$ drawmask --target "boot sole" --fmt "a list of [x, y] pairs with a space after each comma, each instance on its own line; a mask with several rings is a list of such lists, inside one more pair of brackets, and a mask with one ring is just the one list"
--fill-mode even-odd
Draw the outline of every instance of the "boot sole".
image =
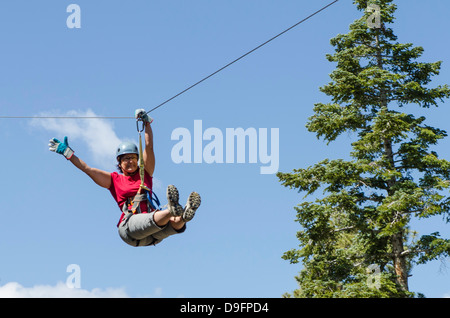
[[167, 189], [168, 210], [172, 216], [181, 216], [183, 213], [183, 209], [181, 205], [179, 203], [179, 193], [177, 189], [174, 185], [169, 185]]
[[201, 198], [199, 194], [195, 192], [192, 192], [189, 197], [183, 215], [182, 219], [186, 222], [191, 221], [194, 216], [196, 211], [200, 205], [201, 203]]

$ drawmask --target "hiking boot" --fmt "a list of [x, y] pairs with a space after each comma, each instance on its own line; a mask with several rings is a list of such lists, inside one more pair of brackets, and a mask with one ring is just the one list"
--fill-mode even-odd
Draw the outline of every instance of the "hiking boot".
[[199, 194], [195, 192], [192, 192], [189, 197], [185, 207], [184, 212], [182, 216], [183, 221], [186, 222], [191, 221], [194, 216], [196, 211], [200, 205], [201, 203], [201, 198]]
[[168, 209], [171, 215], [174, 216], [180, 216], [184, 213], [182, 212], [184, 211], [182, 207], [179, 203], [179, 193], [177, 189], [174, 185], [169, 185], [166, 192], [167, 196], [168, 204]]

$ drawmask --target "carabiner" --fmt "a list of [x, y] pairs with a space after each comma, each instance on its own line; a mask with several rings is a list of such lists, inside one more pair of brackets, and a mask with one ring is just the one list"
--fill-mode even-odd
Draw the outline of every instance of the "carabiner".
[[[140, 132], [144, 131], [145, 127], [145, 125], [144, 121], [140, 118], [139, 117], [136, 121], [136, 125], [138, 133], [142, 133]], [[142, 128], [139, 127], [139, 121], [143, 122], [142, 123]]]

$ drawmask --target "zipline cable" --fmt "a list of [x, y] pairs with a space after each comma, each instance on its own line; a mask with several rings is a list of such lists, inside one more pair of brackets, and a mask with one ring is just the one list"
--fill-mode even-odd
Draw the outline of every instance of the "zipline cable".
[[[187, 88], [146, 112], [147, 114], [161, 107], [176, 98], [198, 85], [208, 79], [242, 59], [272, 41], [289, 31], [326, 9], [340, 0], [336, 0], [316, 11], [300, 21], [288, 28], [261, 44], [232, 61], [224, 66], [195, 83]], [[26, 118], [33, 119], [39, 119], [43, 118], [52, 119], [131, 119], [135, 117], [123, 117], [87, 116], [83, 117], [83, 116], [21, 116], [0, 116], [1, 119], [22, 119]]]
[[223, 70], [240, 60], [262, 47], [272, 41], [304, 22], [326, 9], [340, 0], [336, 0], [318, 10], [307, 17], [288, 28], [270, 39], [251, 50], [214, 72], [192, 85], [160, 104], [148, 111], [147, 114], [157, 109], [162, 106], [191, 89]]
[[113, 116], [0, 116], [0, 119], [135, 119], [134, 117], [130, 117], [130, 116], [126, 117], [120, 116], [117, 117]]

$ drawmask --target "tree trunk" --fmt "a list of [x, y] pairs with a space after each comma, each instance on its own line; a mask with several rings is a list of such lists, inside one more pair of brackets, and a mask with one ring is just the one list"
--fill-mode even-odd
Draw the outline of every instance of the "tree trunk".
[[[399, 230], [399, 232], [392, 235], [391, 239], [393, 255], [394, 268], [397, 278], [397, 282], [403, 291], [408, 291], [408, 277], [407, 268], [408, 268], [405, 255], [403, 254], [404, 250], [403, 241], [403, 230]], [[384, 148], [384, 153], [388, 161], [390, 169], [395, 170], [392, 142], [388, 137], [383, 140]], [[377, 63], [379, 68], [383, 70], [382, 51], [379, 41], [379, 36], [378, 33], [376, 37], [377, 55]], [[380, 87], [380, 104], [381, 108], [385, 108], [387, 111], [388, 105], [386, 93], [384, 87]], [[388, 189], [388, 195], [393, 195], [392, 189], [396, 182], [395, 177], [394, 177], [387, 181]], [[399, 215], [393, 215], [393, 220]]]
[[392, 236], [392, 245], [394, 257], [394, 266], [395, 272], [397, 276], [397, 282], [400, 286], [403, 291], [408, 291], [408, 278], [407, 267], [406, 256], [402, 254], [404, 250], [403, 243], [403, 237], [402, 233], [397, 233]]

